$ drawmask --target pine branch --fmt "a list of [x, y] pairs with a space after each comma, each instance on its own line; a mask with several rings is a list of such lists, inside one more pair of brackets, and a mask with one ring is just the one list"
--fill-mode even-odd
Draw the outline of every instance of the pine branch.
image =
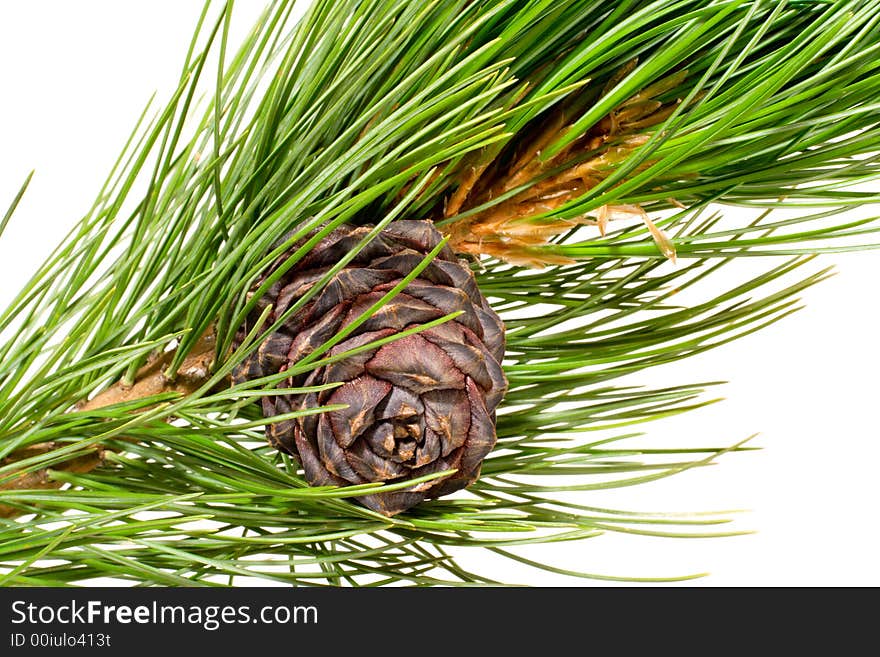
[[[833, 218], [846, 208], [877, 203], [877, 194], [856, 187], [878, 177], [880, 1], [830, 1], [526, 2], [318, 2], [297, 23], [291, 1], [272, 3], [236, 51], [229, 40], [232, 3], [206, 4], [175, 93], [150, 121], [146, 111], [94, 205], [0, 317], [0, 328], [11, 336], [0, 348], [0, 517], [0, 544], [6, 584], [71, 584], [103, 576], [144, 584], [213, 584], [240, 576], [297, 584], [491, 584], [493, 580], [460, 567], [448, 548], [489, 547], [499, 555], [546, 568], [508, 550], [508, 546], [589, 538], [604, 532], [701, 535], [717, 518], [661, 518], [563, 502], [556, 493], [639, 484], [705, 465], [728, 449], [658, 450], [613, 446], [634, 436], [630, 427], [701, 407], [704, 384], [636, 391], [616, 379], [722, 345], [791, 314], [801, 290], [826, 276], [822, 270], [791, 281], [810, 253], [870, 247], [879, 222]], [[394, 519], [378, 516], [347, 499], [406, 485], [309, 488], [292, 462], [264, 445], [263, 428], [297, 414], [263, 418], [253, 401], [285, 392], [282, 374], [229, 387], [229, 372], [258, 348], [264, 325], [233, 349], [235, 335], [259, 302], [261, 274], [284, 254], [277, 277], [307, 256], [322, 237], [343, 223], [386, 225], [409, 218], [433, 218], [462, 251], [476, 255], [477, 282], [507, 323], [509, 391], [498, 418], [499, 443], [470, 495], [433, 501]], [[794, 255], [733, 289], [714, 289], [713, 273], [736, 257]], [[767, 208], [748, 226], [724, 222], [724, 203]], [[683, 308], [673, 304], [682, 289], [705, 295]], [[804, 208], [802, 216], [776, 220], [775, 207]], [[364, 239], [336, 267], [341, 268], [370, 242]], [[662, 267], [672, 250], [681, 262], [673, 271]], [[510, 262], [553, 266], [537, 271]]]
[[[137, 372], [132, 385], [120, 381], [90, 399], [81, 401], [74, 409], [79, 412], [86, 412], [96, 409], [139, 401], [172, 393], [184, 396], [194, 394], [207, 380], [213, 364], [216, 338], [210, 330], [201, 337], [178, 370], [174, 379], [168, 376], [165, 370], [173, 358], [173, 351], [154, 355], [151, 361]], [[53, 470], [83, 475], [104, 464], [106, 456], [103, 449], [95, 448], [92, 452], [54, 465], [26, 471], [16, 476], [14, 469], [0, 481], [0, 491], [59, 488], [64, 484], [64, 480], [53, 478]], [[61, 445], [51, 442], [29, 446], [11, 453], [0, 462], [0, 467], [4, 468], [46, 455], [51, 456]], [[10, 518], [19, 514], [16, 508], [0, 504], [0, 517]]]

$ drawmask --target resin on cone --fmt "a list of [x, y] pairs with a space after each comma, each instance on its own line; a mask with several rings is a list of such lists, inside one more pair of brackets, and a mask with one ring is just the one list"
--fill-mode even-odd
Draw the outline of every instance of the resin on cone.
[[[347, 408], [275, 423], [266, 428], [270, 444], [298, 458], [311, 485], [348, 485], [372, 482], [392, 483], [453, 469], [452, 474], [401, 490], [357, 497], [364, 506], [390, 516], [427, 500], [470, 486], [478, 477], [483, 460], [496, 444], [495, 411], [508, 386], [500, 364], [505, 350], [504, 325], [478, 288], [471, 269], [446, 246], [409, 285], [322, 357], [331, 357], [461, 310], [461, 314], [452, 320], [282, 381], [280, 387], [310, 386], [341, 381], [341, 387], [314, 393], [263, 397], [263, 414], [268, 417], [325, 405], [344, 404]], [[264, 337], [261, 345], [233, 372], [236, 383], [287, 370], [359, 317], [410, 273], [443, 239], [430, 221], [396, 221], [383, 230], [349, 264], [276, 331]], [[243, 329], [245, 335], [270, 303], [273, 307], [267, 325], [275, 322], [371, 230], [367, 227], [341, 226], [329, 234], [275, 283], [260, 300]], [[286, 253], [264, 275], [263, 280], [290, 256]]]

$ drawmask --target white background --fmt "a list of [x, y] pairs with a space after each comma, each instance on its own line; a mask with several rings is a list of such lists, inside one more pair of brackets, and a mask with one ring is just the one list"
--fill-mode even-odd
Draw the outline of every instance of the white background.
[[[878, 510], [880, 446], [878, 423], [877, 375], [879, 371], [877, 275], [880, 255], [874, 252], [821, 258], [820, 265], [836, 265], [839, 275], [802, 295], [807, 309], [760, 333], [669, 368], [645, 374], [645, 384], [671, 384], [724, 379], [731, 382], [716, 392], [728, 401], [645, 429], [659, 439], [680, 438], [683, 444], [731, 444], [757, 431], [760, 451], [726, 456], [717, 465], [653, 484], [596, 495], [589, 503], [643, 511], [700, 511], [746, 509], [733, 526], [757, 532], [737, 538], [681, 540], [612, 536], [532, 552], [566, 567], [608, 574], [651, 576], [709, 571], [696, 585], [880, 585]], [[89, 206], [151, 91], [167, 92], [175, 82], [201, 1], [34, 0], [0, 4], [0, 205], [4, 210], [30, 168], [38, 170], [30, 189], [0, 244], [0, 305], [5, 304], [66, 231]], [[487, 553], [471, 558], [471, 565], [502, 579], [542, 584], [592, 584], [526, 571]], [[237, 34], [248, 25], [263, 2], [256, 0], [237, 3]]]

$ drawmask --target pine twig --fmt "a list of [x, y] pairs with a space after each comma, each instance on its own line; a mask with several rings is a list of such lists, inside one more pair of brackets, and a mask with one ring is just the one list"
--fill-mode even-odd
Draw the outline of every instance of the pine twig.
[[[213, 327], [201, 336], [185, 359], [173, 378], [168, 376], [166, 369], [175, 355], [174, 351], [164, 352], [139, 369], [132, 384], [119, 381], [89, 400], [76, 406], [75, 411], [91, 411], [118, 404], [127, 403], [170, 392], [186, 395], [194, 393], [209, 378], [215, 355], [216, 338]], [[30, 472], [26, 472], [0, 483], [0, 491], [25, 490], [47, 490], [60, 488], [64, 482], [53, 478], [52, 471], [61, 471], [84, 475], [105, 463], [106, 449], [96, 445], [95, 451], [63, 462], [51, 468], [46, 467]], [[2, 466], [49, 453], [61, 446], [54, 442], [46, 442], [28, 446], [12, 453], [0, 462]], [[23, 514], [20, 508], [0, 503], [0, 518], [10, 518]]]

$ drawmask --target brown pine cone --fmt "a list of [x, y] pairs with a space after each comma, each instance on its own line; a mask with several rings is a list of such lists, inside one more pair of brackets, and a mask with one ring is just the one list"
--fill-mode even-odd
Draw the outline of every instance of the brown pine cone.
[[[426, 500], [467, 487], [477, 479], [483, 459], [496, 444], [495, 410], [508, 388], [500, 365], [505, 349], [504, 325], [479, 290], [471, 270], [447, 247], [399, 294], [323, 357], [335, 355], [461, 310], [456, 319], [281, 382], [283, 388], [343, 381], [343, 386], [318, 393], [263, 397], [262, 402], [265, 417], [331, 404], [348, 404], [348, 408], [276, 423], [266, 428], [269, 443], [298, 458], [311, 485], [345, 485], [379, 482], [391, 483], [450, 469], [456, 473], [399, 491], [357, 497], [365, 506], [390, 516]], [[396, 221], [380, 233], [310, 301], [264, 341], [232, 374], [237, 383], [288, 369], [358, 317], [413, 270], [442, 238], [430, 221]], [[246, 334], [268, 303], [274, 306], [268, 322], [274, 322], [371, 229], [346, 226], [335, 229], [300, 260], [261, 299], [241, 333]], [[273, 272], [284, 256], [264, 276]]]

